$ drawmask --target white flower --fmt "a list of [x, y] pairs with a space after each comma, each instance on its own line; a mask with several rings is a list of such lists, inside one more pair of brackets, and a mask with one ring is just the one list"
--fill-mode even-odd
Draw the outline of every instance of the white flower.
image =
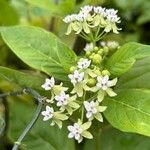
[[46, 79], [44, 85], [43, 83], [42, 88], [44, 88], [46, 90], [50, 90], [54, 87], [55, 83], [54, 77], [51, 77], [51, 79], [46, 78], [48, 79]]
[[86, 13], [81, 12], [76, 16], [76, 20], [80, 22], [86, 21], [89, 15], [89, 14], [85, 12]]
[[68, 15], [62, 20], [66, 23], [70, 23], [77, 20], [77, 14], [73, 14], [72, 15]]
[[106, 17], [108, 21], [116, 23], [120, 23], [121, 21], [120, 22], [120, 17], [117, 16], [117, 14], [118, 10], [111, 9], [107, 9], [106, 12]]
[[46, 121], [52, 118], [53, 116], [54, 111], [52, 107], [46, 106], [46, 111], [42, 111], [41, 114], [44, 116], [43, 121]]
[[84, 76], [84, 72], [79, 73], [76, 69], [74, 72], [74, 74], [69, 74], [68, 76], [71, 80], [71, 81], [73, 84], [74, 85], [77, 83], [81, 82], [82, 80], [83, 82]]
[[92, 6], [86, 5], [88, 6], [81, 7], [81, 11], [80, 12], [84, 13], [88, 13], [92, 11], [93, 7], [94, 6]]
[[106, 17], [106, 10], [105, 12], [106, 9], [99, 6], [100, 7], [94, 7], [94, 11], [95, 13], [100, 15], [104, 17]]
[[107, 75], [103, 76], [105, 77], [97, 77], [97, 80], [98, 82], [96, 86], [101, 89], [104, 90], [106, 90], [110, 87], [114, 86], [116, 84], [117, 80], [117, 78], [116, 78], [113, 80], [109, 80], [109, 76]]
[[91, 63], [91, 60], [86, 59], [82, 58], [78, 61], [78, 68], [83, 69], [85, 69], [89, 67]]
[[72, 125], [68, 126], [68, 129], [70, 132], [68, 136], [68, 138], [75, 138], [78, 142], [79, 143], [83, 140], [83, 136], [82, 138], [81, 134], [83, 131], [83, 130], [78, 123], [74, 123], [74, 124], [75, 125], [71, 126]]
[[119, 47], [119, 43], [116, 41], [108, 41], [107, 44], [108, 47], [112, 49], [115, 49]]
[[64, 91], [63, 91], [58, 95], [57, 95], [54, 97], [57, 102], [57, 106], [64, 106], [68, 104], [69, 95], [67, 93], [66, 95]]
[[98, 121], [103, 122], [103, 118], [101, 112], [104, 112], [105, 111], [107, 107], [105, 106], [99, 106], [99, 105], [98, 101], [94, 102], [95, 101], [87, 102], [89, 101], [84, 101], [84, 105], [86, 110], [87, 111], [86, 116], [89, 121], [93, 120], [95, 117]]
[[93, 115], [97, 113], [97, 111], [96, 106], [97, 106], [95, 102], [93, 101], [90, 102], [84, 101], [84, 105], [86, 110], [87, 111], [86, 116], [88, 119], [92, 117]]
[[87, 43], [84, 49], [85, 51], [89, 51], [93, 49], [94, 48], [93, 43]]
[[78, 120], [78, 123], [74, 123], [73, 127], [72, 125], [68, 126], [68, 130], [71, 132], [68, 134], [68, 138], [75, 138], [78, 142], [79, 144], [83, 139], [83, 137], [90, 139], [94, 138], [93, 137], [92, 134], [88, 131], [86, 130], [90, 128], [91, 124], [91, 122], [87, 122], [83, 124], [82, 124], [81, 120]]

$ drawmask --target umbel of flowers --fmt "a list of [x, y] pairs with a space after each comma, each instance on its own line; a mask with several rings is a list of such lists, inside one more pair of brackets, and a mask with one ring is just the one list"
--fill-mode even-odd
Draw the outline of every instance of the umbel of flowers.
[[[63, 21], [69, 24], [68, 28], [67, 35], [71, 33], [71, 31], [75, 31], [75, 33], [80, 35], [91, 43], [87, 43], [84, 49], [84, 54], [79, 58], [75, 65], [70, 68], [70, 73], [68, 73], [68, 79], [74, 88], [71, 89], [62, 85], [64, 83], [56, 84], [54, 77], [47, 78], [42, 86], [46, 91], [50, 91], [50, 97], [46, 99], [46, 108], [42, 113], [43, 117], [43, 121], [50, 121], [50, 125], [55, 125], [56, 123], [60, 129], [64, 120], [68, 120], [68, 119], [72, 120], [72, 116], [74, 121], [73, 125], [68, 125], [68, 138], [73, 138], [80, 143], [84, 138], [92, 139], [94, 137], [90, 132], [90, 128], [94, 119], [98, 120], [99, 122], [103, 122], [102, 114], [107, 108], [107, 106], [103, 106], [102, 103], [106, 95], [107, 96], [113, 97], [117, 95], [113, 89], [117, 82], [117, 78], [112, 78], [110, 72], [104, 67], [105, 61], [110, 52], [115, 49], [119, 47], [118, 43], [110, 41], [106, 42], [102, 41], [100, 46], [96, 46], [96, 42], [103, 37], [105, 33], [112, 31], [115, 33], [118, 33], [117, 23], [120, 23], [120, 19], [117, 15], [117, 11], [113, 9], [108, 9], [100, 7], [86, 6], [80, 9], [79, 14], [73, 14], [65, 17]], [[78, 116], [73, 114], [76, 110]]]

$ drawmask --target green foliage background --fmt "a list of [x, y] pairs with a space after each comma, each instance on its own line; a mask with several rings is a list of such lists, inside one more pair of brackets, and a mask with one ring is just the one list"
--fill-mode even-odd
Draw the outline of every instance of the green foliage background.
[[[117, 40], [122, 45], [127, 42], [138, 42], [150, 45], [150, 14], [148, 10], [150, 9], [150, 0], [64, 0], [0, 0], [0, 32], [5, 26], [20, 25], [25, 25], [40, 27], [45, 29], [54, 33], [55, 35], [48, 34], [43, 30], [37, 28], [33, 30], [34, 27], [27, 29], [28, 34], [25, 32], [26, 39], [22, 39], [22, 43], [17, 43], [17, 39], [20, 38], [19, 29], [14, 27], [13, 34], [11, 28], [2, 32], [3, 39], [4, 39], [8, 46], [4, 42], [0, 37], [0, 65], [4, 67], [0, 67], [0, 91], [1, 93], [28, 86], [37, 90], [38, 92], [43, 93], [40, 87], [44, 80], [45, 76], [39, 72], [42, 71], [50, 75], [54, 75], [59, 79], [67, 80], [66, 75], [67, 70], [76, 59], [76, 55], [69, 50], [74, 49], [75, 53], [79, 54], [81, 49], [84, 47], [85, 41], [74, 35], [68, 36], [70, 37], [65, 36], [66, 27], [64, 23], [62, 23], [62, 19], [66, 14], [77, 12], [81, 6], [89, 4], [92, 5], [101, 5], [107, 7], [112, 7], [118, 9], [122, 22], [119, 26], [123, 29], [119, 35], [114, 35], [110, 34], [105, 39]], [[94, 140], [88, 140], [79, 145], [68, 139], [66, 129], [60, 130], [47, 124], [43, 123], [41, 117], [21, 146], [21, 149], [26, 150], [36, 150], [40, 149], [47, 150], [71, 150], [80, 149], [86, 150], [90, 149], [95, 150], [150, 150], [150, 139], [144, 135], [150, 136], [150, 112], [143, 112], [142, 109], [149, 110], [150, 102], [150, 91], [149, 93], [150, 85], [149, 81], [150, 73], [149, 57], [135, 63], [132, 69], [131, 67], [137, 58], [142, 58], [148, 55], [145, 49], [149, 49], [149, 47], [139, 44], [131, 43], [123, 46], [118, 53], [122, 53], [125, 56], [123, 60], [117, 56], [121, 54], [116, 54], [111, 57], [107, 63], [107, 67], [111, 69], [111, 73], [115, 75], [119, 75], [123, 74], [120, 79], [115, 90], [119, 92], [118, 96], [113, 101], [108, 98], [105, 102], [109, 109], [105, 112], [105, 116], [113, 126], [123, 131], [139, 133], [143, 135], [139, 135], [134, 133], [125, 133], [113, 128], [107, 121], [100, 125], [101, 131], [96, 121], [94, 128], [96, 133]], [[8, 102], [6, 101], [0, 102], [0, 150], [11, 149], [13, 143], [18, 137], [29, 121], [36, 107], [36, 105], [31, 97], [27, 96], [23, 96], [18, 98], [19, 97], [8, 98]], [[63, 51], [58, 51], [57, 45], [60, 49], [63, 47], [66, 53], [64, 57], [69, 59], [65, 61], [61, 54]], [[130, 97], [130, 92], [134, 93], [133, 99], [137, 101], [127, 101], [126, 97]], [[27, 48], [21, 46], [30, 39], [30, 44]], [[22, 53], [23, 49], [32, 52], [32, 56], [27, 54]], [[57, 57], [56, 55], [47, 51], [49, 49], [55, 49], [54, 53], [57, 51]], [[39, 48], [39, 54], [35, 53], [40, 45], [42, 48], [42, 55]], [[116, 58], [120, 64], [111, 65]], [[51, 42], [54, 43], [53, 38], [56, 39], [55, 45], [47, 44]], [[145, 51], [141, 55], [139, 48], [135, 48], [139, 47]], [[131, 108], [132, 102], [138, 106], [134, 108]], [[126, 61], [125, 70], [120, 70]], [[56, 35], [65, 43], [65, 46], [62, 42], [54, 36]], [[34, 63], [37, 58], [39, 62], [43, 60], [40, 64]], [[129, 52], [132, 46], [134, 49], [133, 53]], [[145, 124], [141, 126], [140, 123], [144, 120]], [[129, 72], [123, 73], [130, 68]], [[24, 62], [19, 59], [19, 58], [23, 58]], [[41, 43], [41, 38], [45, 39]], [[130, 112], [130, 117], [126, 112]], [[57, 59], [58, 64], [54, 63]], [[128, 95], [125, 94], [128, 89]], [[8, 70], [6, 67], [12, 68]], [[34, 69], [38, 69], [39, 71], [35, 71]], [[133, 130], [133, 125], [136, 128]], [[10, 47], [14, 53], [9, 49]], [[48, 55], [52, 57], [45, 57]], [[58, 62], [63, 62], [63, 66], [62, 64]], [[30, 65], [33, 69], [31, 71]], [[66, 46], [69, 45], [70, 49]], [[28, 67], [25, 63], [29, 65]]]

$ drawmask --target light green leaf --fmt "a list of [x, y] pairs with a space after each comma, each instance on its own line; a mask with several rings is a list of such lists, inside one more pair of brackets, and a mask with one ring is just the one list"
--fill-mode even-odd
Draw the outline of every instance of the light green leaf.
[[0, 67], [0, 78], [16, 84], [19, 85], [19, 86], [25, 88], [23, 87], [28, 87], [39, 90], [40, 89], [41, 91], [41, 86], [44, 82], [45, 79], [44, 78], [37, 75], [25, 73], [15, 70], [4, 67]]
[[[68, 140], [67, 133], [68, 135], [67, 127], [65, 126], [60, 130], [57, 125], [52, 127], [51, 125], [50, 127], [50, 122], [44, 122], [42, 119], [42, 117], [40, 117], [33, 128], [32, 128], [27, 136], [23, 142], [21, 146], [21, 149], [26, 150], [42, 150], [40, 149], [47, 150], [74, 150], [74, 144], [73, 140]], [[10, 120], [8, 136], [11, 140], [12, 142], [16, 141], [24, 129], [30, 121], [34, 113], [37, 106], [21, 101], [21, 99], [16, 99], [15, 97], [15, 101], [11, 98], [9, 102], [10, 108], [9, 106], [10, 112]], [[22, 112], [23, 110], [23, 114]]]
[[4, 28], [1, 33], [4, 40], [14, 53], [27, 64], [32, 67], [36, 69], [44, 72], [51, 76], [53, 76], [58, 79], [63, 80], [68, 80], [67, 73], [68, 72], [70, 67], [75, 64], [76, 58], [76, 57], [75, 53], [71, 50], [64, 44], [54, 35], [40, 28], [25, 26], [14, 26], [16, 27], [12, 27]]
[[9, 3], [9, 1], [4, 0], [0, 0], [0, 26], [14, 25], [18, 23], [18, 16], [15, 10]]
[[104, 101], [104, 103], [107, 107], [106, 111], [104, 113], [105, 116], [109, 122], [110, 123], [116, 128], [117, 128], [122, 131], [127, 132], [133, 132], [141, 134], [148, 136], [150, 136], [150, 90], [138, 89], [126, 89], [128, 90], [122, 89], [124, 90], [119, 90], [115, 92], [118, 94], [116, 97], [112, 98], [107, 97]]
[[41, 8], [43, 8], [50, 11], [52, 15], [57, 15], [62, 16], [68, 14], [72, 12], [74, 7], [75, 7], [75, 2], [77, 1], [73, 0], [59, 0], [56, 2], [52, 0], [41, 0], [43, 1], [39, 0], [25, 0], [28, 2], [31, 4], [32, 4]]
[[131, 42], [129, 43], [128, 43], [124, 45], [115, 52], [108, 60], [106, 64], [107, 69], [111, 72], [111, 74], [115, 76], [119, 76], [129, 70], [133, 65], [137, 59], [139, 59], [143, 58], [147, 56], [150, 56], [150, 46], [146, 45], [138, 44], [140, 43]]

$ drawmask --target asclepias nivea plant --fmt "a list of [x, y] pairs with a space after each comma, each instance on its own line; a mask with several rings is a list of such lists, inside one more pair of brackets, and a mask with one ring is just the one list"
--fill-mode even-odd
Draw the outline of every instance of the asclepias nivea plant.
[[[42, 95], [38, 100], [43, 105], [41, 113], [43, 117], [43, 125], [47, 121], [51, 126], [58, 125], [59, 128], [62, 128], [63, 124], [66, 120], [71, 120], [71, 124], [67, 126], [68, 132], [68, 138], [73, 138], [78, 141], [78, 143], [82, 142], [84, 138], [92, 139], [93, 135], [91, 129], [93, 125], [93, 121], [97, 120], [97, 124], [101, 125], [103, 121], [103, 114], [111, 125], [125, 132], [133, 132], [145, 135], [150, 137], [150, 93], [148, 81], [149, 73], [145, 65], [148, 65], [150, 53], [150, 46], [132, 42], [121, 46], [116, 41], [103, 41], [104, 37], [111, 32], [118, 34], [121, 29], [117, 24], [121, 22], [117, 14], [117, 10], [91, 6], [83, 6], [78, 14], [73, 14], [66, 16], [63, 20], [68, 26], [66, 34], [68, 37], [72, 32], [86, 40], [87, 44], [78, 57], [68, 46], [63, 43], [54, 35], [40, 28], [25, 26], [18, 26], [2, 28], [1, 33], [3, 39], [10, 48], [20, 59], [33, 68], [46, 74], [48, 76], [43, 78], [35, 76], [31, 78], [31, 75], [3, 67], [0, 67], [0, 76], [11, 81], [15, 82], [24, 88], [28, 87], [37, 91]], [[26, 92], [35, 95], [35, 93], [31, 90]], [[21, 77], [25, 77], [25, 81], [20, 80]], [[27, 81], [34, 79], [32, 83]], [[135, 66], [136, 59], [138, 61]], [[46, 95], [42, 94], [46, 92]]]

